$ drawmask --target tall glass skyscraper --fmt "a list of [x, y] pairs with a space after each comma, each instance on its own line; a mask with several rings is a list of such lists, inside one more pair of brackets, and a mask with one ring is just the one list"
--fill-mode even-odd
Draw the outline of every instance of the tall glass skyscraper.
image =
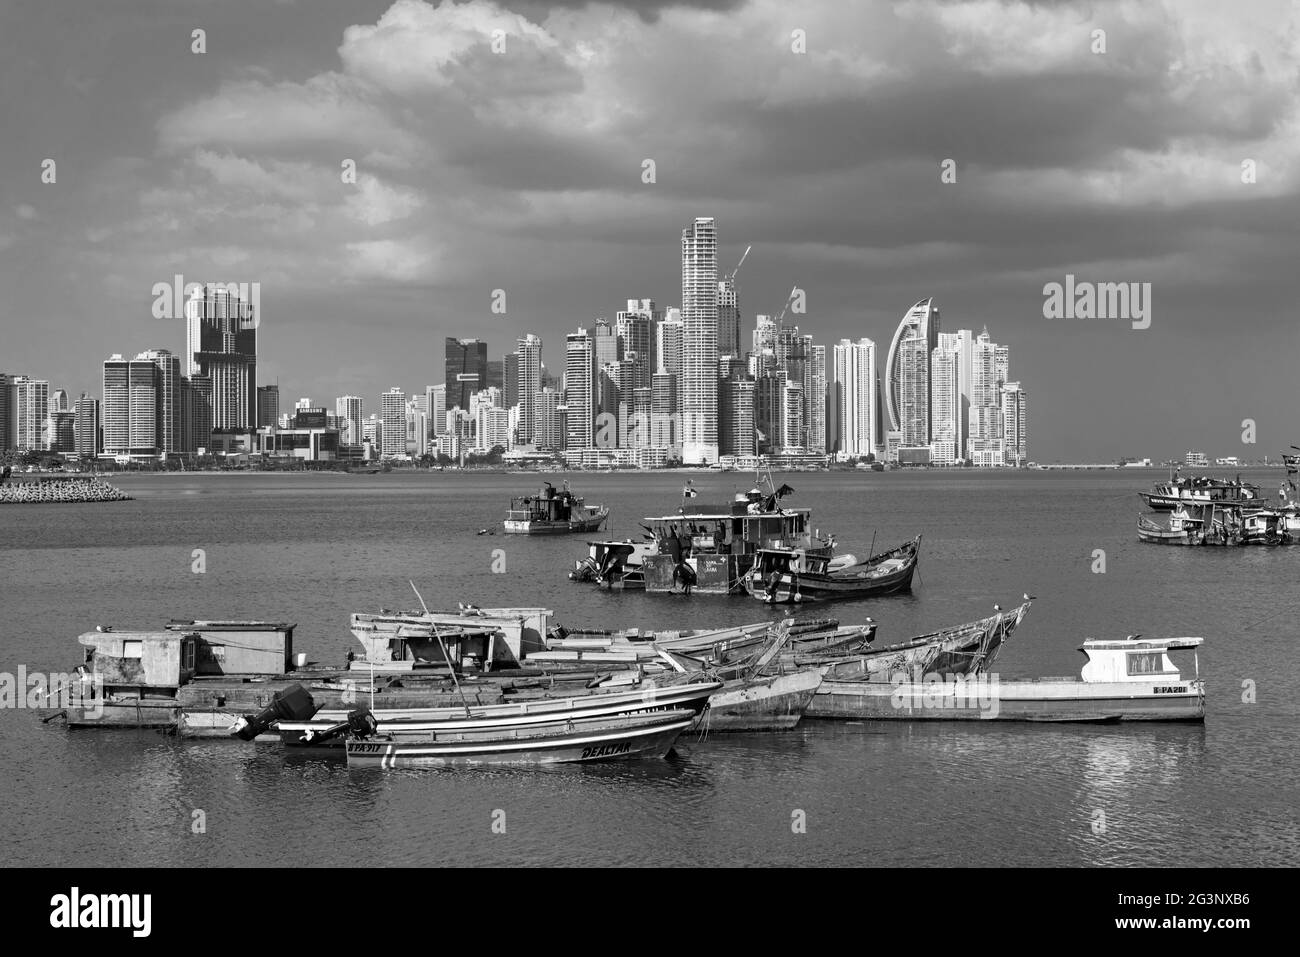
[[884, 392], [887, 429], [902, 433], [902, 446], [927, 446], [931, 440], [929, 359], [937, 343], [940, 326], [940, 315], [931, 298], [917, 302], [904, 316], [891, 342], [884, 373]]
[[717, 240], [715, 219], [711, 217], [699, 217], [682, 232], [682, 301], [683, 337], [681, 388], [681, 401], [683, 428], [682, 459], [685, 464], [714, 464], [718, 458], [718, 390], [717, 367], [718, 315]]

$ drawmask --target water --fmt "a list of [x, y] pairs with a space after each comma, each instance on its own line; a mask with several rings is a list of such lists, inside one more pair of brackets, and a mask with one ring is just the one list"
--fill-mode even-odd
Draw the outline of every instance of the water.
[[[342, 762], [284, 757], [277, 747], [177, 740], [149, 732], [71, 732], [22, 710], [0, 711], [0, 816], [7, 824], [0, 863], [37, 865], [452, 864], [1179, 865], [1300, 864], [1296, 595], [1300, 549], [1168, 549], [1137, 542], [1134, 525], [1151, 471], [1111, 473], [811, 473], [780, 476], [798, 490], [791, 502], [813, 507], [815, 524], [860, 557], [923, 533], [922, 557], [912, 596], [809, 608], [851, 622], [874, 616], [882, 644], [985, 615], [1029, 593], [1039, 598], [997, 662], [1001, 676], [1077, 675], [1084, 637], [1204, 635], [1199, 664], [1208, 681], [1205, 725], [1042, 726], [1013, 724], [805, 723], [792, 733], [684, 739], [674, 760], [540, 769], [349, 771]], [[785, 615], [746, 598], [619, 595], [569, 583], [564, 576], [584, 548], [580, 538], [477, 536], [478, 528], [498, 528], [509, 496], [533, 491], [537, 477], [500, 474], [123, 476], [129, 504], [0, 507], [0, 671], [66, 671], [81, 658], [74, 636], [101, 623], [154, 629], [171, 617], [254, 617], [298, 622], [294, 649], [334, 663], [356, 646], [346, 627], [349, 612], [414, 606], [406, 579], [413, 578], [432, 606], [545, 604], [561, 623], [602, 628], [719, 626]], [[611, 534], [639, 535], [638, 518], [676, 509], [685, 475], [659, 474], [572, 475], [575, 491], [612, 505]], [[704, 503], [749, 486], [752, 474], [693, 475]], [[206, 573], [192, 573], [192, 550], [204, 549]], [[505, 551], [506, 574], [492, 574], [495, 548]], [[207, 833], [194, 834], [195, 811], [203, 811]], [[1270, 490], [1279, 472], [1252, 476]], [[1105, 574], [1092, 572], [1103, 549]]]

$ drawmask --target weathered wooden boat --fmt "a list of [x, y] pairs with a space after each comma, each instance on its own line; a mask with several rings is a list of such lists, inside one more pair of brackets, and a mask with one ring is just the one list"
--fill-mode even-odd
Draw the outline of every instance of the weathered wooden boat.
[[849, 687], [830, 686], [837, 713], [809, 716], [893, 720], [983, 720], [1108, 723], [1122, 721], [1203, 721], [1205, 713], [1204, 683], [1196, 663], [1194, 677], [1186, 680], [1167, 654], [1172, 649], [1194, 649], [1202, 643], [1202, 638], [1142, 639], [1136, 636], [1123, 640], [1087, 639], [1079, 649], [1088, 657], [1079, 678], [1057, 677], [1006, 680], [995, 674], [928, 676], [896, 674], [890, 682], [861, 682]]
[[1246, 544], [1246, 537], [1241, 510], [1235, 506], [1212, 505], [1190, 505], [1178, 504], [1170, 513], [1167, 525], [1162, 525], [1141, 514], [1138, 520], [1138, 536], [1141, 541], [1157, 544], [1185, 546], [1225, 546], [1234, 547]]
[[1206, 476], [1194, 477], [1171, 477], [1167, 482], [1156, 483], [1151, 492], [1139, 492], [1139, 497], [1153, 510], [1170, 511], [1181, 505], [1236, 504], [1247, 502], [1260, 503], [1260, 487], [1239, 480], [1227, 481]]
[[824, 555], [811, 555], [799, 549], [759, 549], [753, 566], [743, 579], [745, 590], [754, 598], [772, 604], [793, 604], [841, 599], [859, 599], [908, 592], [918, 562], [921, 537], [860, 562], [835, 567], [832, 559]]
[[[502, 705], [449, 707], [433, 709], [388, 709], [371, 711], [376, 723], [376, 733], [443, 732], [464, 730], [524, 727], [590, 717], [610, 717], [682, 709], [698, 714], [704, 710], [712, 694], [722, 688], [721, 682], [702, 679], [691, 682], [660, 685], [650, 682], [629, 691], [605, 692], [595, 689], [590, 693], [563, 697], [541, 697]], [[354, 712], [320, 711], [309, 720], [279, 720], [276, 725], [282, 742], [289, 747], [340, 748]]]
[[824, 664], [824, 679], [806, 713], [812, 717], [852, 717], [859, 714], [861, 694], [867, 693], [859, 686], [869, 683], [889, 683], [894, 675], [938, 674], [949, 675], [975, 675], [986, 671], [1005, 643], [1022, 621], [1033, 601], [1027, 598], [1021, 605], [986, 618], [951, 627], [904, 642], [886, 646], [846, 658], [834, 658]]
[[598, 531], [610, 513], [606, 506], [587, 506], [583, 498], [573, 495], [566, 480], [561, 490], [557, 490], [549, 481], [537, 495], [512, 498], [504, 525], [505, 533], [531, 535], [585, 533]]
[[768, 475], [766, 492], [758, 487], [735, 495], [730, 503], [702, 504], [695, 502], [697, 491], [690, 483], [683, 491], [683, 501], [675, 514], [646, 517], [642, 526], [646, 534], [642, 542], [591, 543], [591, 551], [570, 574], [571, 580], [593, 582], [613, 588], [644, 588], [648, 593], [663, 594], [680, 591], [690, 594], [726, 595], [743, 591], [742, 581], [760, 548], [799, 548], [810, 554], [833, 554], [834, 538], [822, 538], [811, 526], [811, 510], [781, 507], [780, 500], [795, 491], [787, 485], [776, 487]]
[[696, 722], [700, 730], [710, 732], [745, 732], [787, 730], [794, 728], [806, 712], [823, 680], [823, 666], [810, 666], [783, 674], [754, 676], [726, 681], [710, 700], [709, 706]]
[[681, 733], [691, 725], [696, 715], [686, 708], [611, 717], [576, 718], [531, 726], [466, 730], [354, 735], [345, 741], [348, 766], [390, 768], [500, 764], [525, 764], [580, 763], [666, 756]]

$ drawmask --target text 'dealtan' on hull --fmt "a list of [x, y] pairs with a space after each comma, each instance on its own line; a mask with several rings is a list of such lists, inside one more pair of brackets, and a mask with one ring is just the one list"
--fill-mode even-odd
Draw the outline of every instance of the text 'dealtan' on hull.
[[693, 711], [675, 710], [666, 712], [611, 719], [582, 719], [539, 728], [444, 734], [403, 734], [368, 740], [348, 740], [346, 747], [348, 766], [392, 768], [504, 764], [537, 765], [559, 763], [585, 763], [601, 761], [664, 757], [694, 718]]
[[909, 682], [896, 685], [888, 682], [824, 682], [807, 714], [811, 718], [897, 720], [983, 720], [1064, 722], [1157, 721], [1203, 721], [1205, 712], [1203, 687], [1200, 681], [1134, 683], [1088, 683], [1075, 679], [999, 682], [996, 687], [974, 684], [965, 691], [956, 691], [951, 684], [938, 686]]
[[701, 726], [711, 732], [741, 732], [765, 730], [784, 730], [792, 728], [797, 724], [811, 703], [822, 680], [822, 668], [811, 668], [785, 675], [727, 684], [710, 699], [709, 707], [700, 718]]

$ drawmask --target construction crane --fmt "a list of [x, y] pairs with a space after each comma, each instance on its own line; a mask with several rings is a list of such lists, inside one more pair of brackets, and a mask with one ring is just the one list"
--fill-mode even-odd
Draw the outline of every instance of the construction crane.
[[752, 244], [746, 248], [744, 253], [730, 275], [728, 276], [726, 281], [734, 284], [735, 278], [739, 270], [740, 269], [752, 248]]
[[793, 287], [787, 299], [781, 312], [776, 321], [776, 325], [779, 326], [787, 312], [791, 303], [794, 301], [798, 293], [798, 286]]

